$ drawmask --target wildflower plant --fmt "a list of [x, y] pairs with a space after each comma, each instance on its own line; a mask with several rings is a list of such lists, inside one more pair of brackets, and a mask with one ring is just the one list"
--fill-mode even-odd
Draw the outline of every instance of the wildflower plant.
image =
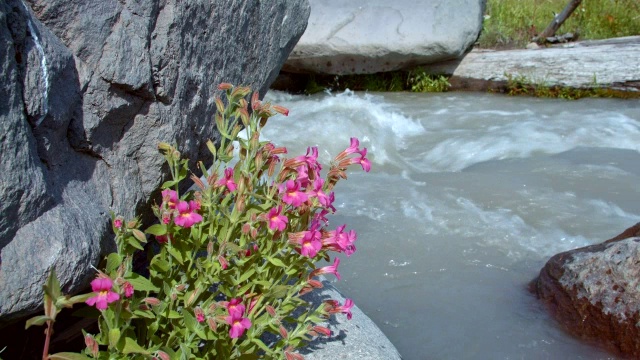
[[[159, 222], [142, 231], [139, 220], [124, 221], [122, 217], [113, 217], [113, 229], [116, 235], [117, 252], [107, 256], [104, 269], [92, 283], [92, 293], [72, 298], [61, 295], [57, 282], [51, 279], [45, 287], [45, 296], [67, 307], [71, 303], [85, 302], [99, 312], [99, 333], [85, 335], [86, 348], [82, 354], [57, 353], [50, 358], [88, 359], [258, 359], [303, 359], [295, 350], [317, 336], [331, 336], [331, 330], [319, 325], [333, 314], [344, 313], [350, 320], [353, 303], [349, 298], [343, 304], [328, 300], [314, 307], [301, 296], [323, 287], [317, 276], [332, 274], [339, 278], [337, 252], [349, 256], [355, 252], [356, 233], [343, 225], [331, 230], [326, 216], [335, 212], [333, 190], [338, 180], [347, 178], [346, 169], [354, 164], [369, 172], [371, 165], [357, 139], [352, 138], [349, 146], [334, 158], [324, 176], [318, 158], [318, 148], [310, 147], [304, 155], [286, 158], [287, 149], [260, 139], [261, 130], [276, 113], [288, 115], [288, 109], [260, 101], [257, 92], [247, 101], [250, 89], [221, 83], [226, 99], [216, 98], [215, 123], [221, 137], [217, 145], [208, 140], [207, 145], [213, 157], [211, 167], [199, 162], [203, 177], [189, 176], [188, 159], [183, 159], [175, 146], [161, 142], [159, 149], [166, 159], [171, 174], [153, 210]], [[148, 277], [132, 271], [133, 253], [148, 251]], [[180, 185], [188, 177], [193, 181], [195, 190], [180, 193]], [[48, 324], [50, 317], [34, 319], [30, 324]], [[332, 265], [317, 268], [316, 263], [321, 260], [330, 262], [333, 255]]]

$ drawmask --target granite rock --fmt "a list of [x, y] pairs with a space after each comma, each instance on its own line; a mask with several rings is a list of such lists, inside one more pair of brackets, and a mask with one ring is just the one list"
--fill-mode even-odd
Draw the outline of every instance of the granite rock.
[[131, 218], [145, 212], [166, 175], [156, 148], [159, 141], [176, 142], [185, 158], [207, 160], [209, 155], [204, 141], [217, 138], [212, 121], [216, 85], [221, 82], [248, 85], [264, 94], [306, 27], [310, 9], [307, 0], [246, 1], [242, 0], [107, 0], [98, 2], [85, 0], [8, 0], [0, 2], [0, 64], [3, 76], [0, 80], [0, 122], [5, 130], [1, 136], [0, 185], [0, 325], [41, 308], [42, 286], [49, 270], [55, 266], [65, 292], [73, 293], [83, 289], [94, 275], [92, 268], [107, 250], [113, 249], [109, 211]]
[[532, 289], [546, 306], [564, 329], [573, 334], [590, 342], [597, 343], [610, 350], [625, 357], [638, 358], [640, 354], [640, 329], [638, 325], [640, 318], [640, 222], [621, 234], [603, 243], [564, 252], [553, 256], [542, 269], [539, 276], [532, 283]]
[[283, 71], [297, 73], [310, 73], [344, 75], [349, 74], [367, 74], [404, 69], [421, 65], [460, 57], [475, 43], [481, 30], [486, 0], [403, 0], [391, 2], [383, 0], [311, 0], [311, 13], [308, 27], [283, 67]]

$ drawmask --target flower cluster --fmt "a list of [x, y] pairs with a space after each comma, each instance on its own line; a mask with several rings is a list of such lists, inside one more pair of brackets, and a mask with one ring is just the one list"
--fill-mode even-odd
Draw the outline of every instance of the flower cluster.
[[[351, 138], [349, 146], [334, 158], [323, 177], [323, 167], [318, 161], [318, 147], [309, 147], [304, 155], [287, 158], [287, 149], [259, 139], [260, 133], [269, 118], [277, 113], [288, 115], [287, 108], [262, 102], [256, 92], [248, 102], [249, 88], [222, 84], [217, 88], [226, 93], [226, 100], [215, 98], [217, 110], [214, 120], [221, 137], [217, 144], [207, 142], [214, 163], [208, 167], [200, 163], [201, 176], [190, 175], [196, 189], [180, 194], [181, 182], [188, 178], [188, 162], [174, 146], [164, 143], [158, 145], [168, 164], [171, 178], [164, 183], [160, 199], [152, 209], [158, 221], [143, 232], [139, 220], [126, 221], [120, 216], [112, 216], [118, 251], [107, 256], [104, 269], [91, 284], [93, 292], [72, 301], [83, 301], [99, 310], [99, 334], [85, 334], [86, 355], [95, 358], [129, 358], [135, 354], [148, 358], [171, 359], [179, 357], [194, 358], [212, 357], [230, 359], [251, 355], [268, 358], [303, 359], [295, 350], [314, 336], [331, 336], [331, 330], [318, 324], [336, 314], [344, 314], [351, 320], [353, 300], [347, 299], [343, 305], [334, 300], [328, 300], [314, 308], [301, 296], [324, 286], [317, 276], [331, 274], [340, 279], [338, 253], [350, 257], [356, 250], [357, 233], [343, 225], [331, 229], [327, 216], [336, 212], [334, 188], [338, 181], [347, 178], [346, 169], [355, 164], [368, 173], [371, 167], [366, 148], [361, 149], [358, 139]], [[133, 270], [134, 252], [148, 251], [148, 276], [142, 276]], [[316, 267], [316, 262], [322, 259], [332, 262], [330, 266]], [[145, 247], [148, 236], [154, 237], [158, 243]]]

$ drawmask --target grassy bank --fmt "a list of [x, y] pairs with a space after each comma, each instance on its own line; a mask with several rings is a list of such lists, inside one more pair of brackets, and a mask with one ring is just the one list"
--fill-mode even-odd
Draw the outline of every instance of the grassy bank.
[[[488, 0], [483, 28], [479, 41], [479, 46], [483, 48], [519, 48], [523, 47], [552, 21], [555, 13], [560, 13], [567, 4], [569, 0]], [[583, 0], [581, 4], [556, 33], [561, 34], [570, 32], [578, 35], [579, 39], [600, 39], [625, 36], [640, 35], [640, 0]]]

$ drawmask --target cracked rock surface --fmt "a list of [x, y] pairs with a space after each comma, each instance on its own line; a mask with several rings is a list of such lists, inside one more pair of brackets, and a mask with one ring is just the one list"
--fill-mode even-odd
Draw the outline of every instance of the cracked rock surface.
[[310, 0], [311, 10], [308, 28], [294, 49], [283, 68], [286, 72], [328, 74], [332, 75], [365, 74], [397, 70], [461, 57], [479, 37], [486, 0], [400, 0], [396, 1], [378, 0]]
[[220, 82], [248, 85], [264, 94], [306, 27], [310, 9], [307, 0], [245, 1], [241, 0], [187, 1], [167, 0], [8, 0], [0, 2], [0, 65], [3, 75], [0, 81], [0, 121], [2, 125], [0, 156], [0, 325], [41, 308], [42, 286], [50, 268], [55, 267], [65, 292], [74, 293], [84, 288], [95, 274], [90, 265], [96, 265], [103, 253], [113, 248], [109, 210], [130, 218], [149, 208], [151, 198], [167, 175], [160, 170], [164, 160], [155, 149], [159, 141], [177, 143], [184, 158], [208, 160], [206, 140], [217, 138], [212, 121], [215, 105], [212, 99]]

